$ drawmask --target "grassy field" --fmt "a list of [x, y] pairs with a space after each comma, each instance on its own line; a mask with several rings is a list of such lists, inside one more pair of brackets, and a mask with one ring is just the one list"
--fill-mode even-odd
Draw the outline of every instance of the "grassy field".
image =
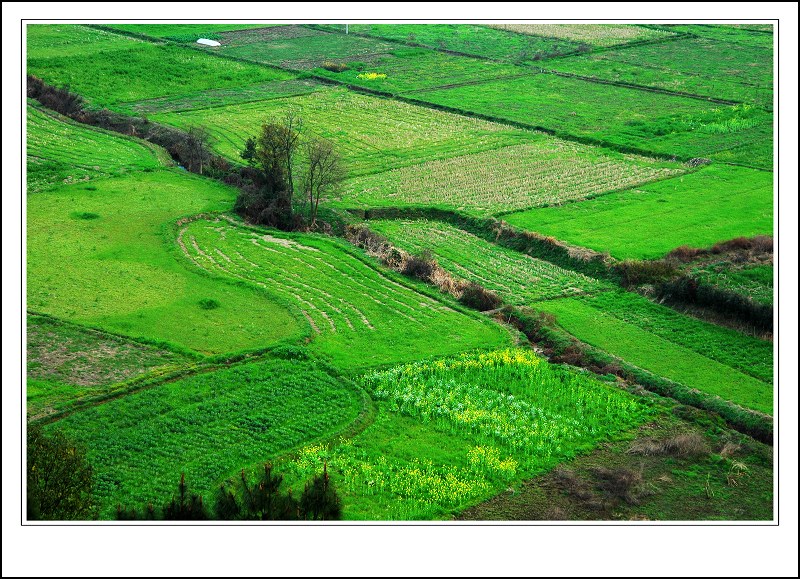
[[445, 223], [422, 220], [380, 220], [367, 222], [369, 228], [387, 237], [395, 246], [415, 254], [429, 248], [440, 265], [455, 277], [475, 282], [495, 292], [508, 303], [522, 305], [553, 298], [600, 291], [611, 287], [607, 284], [581, 274], [497, 245]]
[[[460, 86], [469, 86], [474, 87], [496, 78], [511, 77], [529, 74], [529, 70], [509, 64], [490, 61], [464, 56], [457, 56], [423, 48], [411, 48], [400, 45], [390, 53], [377, 55], [367, 63], [356, 62], [348, 64], [349, 69], [341, 72], [334, 72], [321, 68], [314, 69], [314, 73], [348, 84], [395, 94], [407, 94], [414, 97], [418, 96], [416, 91], [425, 91], [439, 87]], [[384, 75], [374, 78], [369, 73]]]
[[261, 28], [267, 28], [281, 25], [259, 24], [217, 24], [204, 23], [200, 24], [109, 24], [108, 27], [125, 32], [130, 32], [157, 38], [182, 42], [193, 42], [200, 38], [216, 39], [224, 32]]
[[26, 24], [27, 42], [27, 59], [39, 59], [71, 57], [86, 57], [93, 56], [98, 52], [135, 50], [145, 46], [143, 41], [84, 26], [71, 24]]
[[[772, 413], [773, 390], [771, 385], [696, 352], [686, 345], [678, 344], [621, 319], [579, 298], [563, 298], [540, 303], [537, 307], [557, 316], [558, 324], [580, 340], [606, 351], [650, 372], [684, 385], [734, 402], [742, 406], [770, 414]], [[667, 333], [665, 328], [658, 333]], [[742, 335], [743, 346], [746, 341]]]
[[116, 176], [136, 170], [152, 170], [172, 163], [168, 155], [162, 150], [146, 142], [78, 124], [47, 109], [27, 106], [27, 193], [34, 193], [65, 183], [84, 182], [108, 176]]
[[772, 173], [739, 167], [712, 165], [690, 174], [577, 203], [572, 203], [557, 207], [541, 208], [504, 216], [509, 223], [600, 251], [608, 251], [616, 258], [658, 258], [677, 246], [707, 247], [721, 240], [760, 234], [771, 234], [773, 228]]
[[[230, 209], [236, 192], [226, 186], [174, 170], [160, 170], [95, 181], [94, 185], [76, 184], [63, 186], [29, 197], [27, 211], [27, 301], [30, 309], [127, 335], [167, 341], [205, 353], [216, 353], [263, 347], [278, 340], [300, 336], [301, 326], [283, 305], [252, 289], [219, 282], [190, 269], [183, 264], [170, 227], [175, 220], [184, 215], [205, 211]], [[201, 300], [214, 300], [220, 304], [217, 309], [204, 309]]]
[[415, 97], [433, 103], [545, 128], [566, 134], [596, 139], [615, 146], [634, 147], [662, 155], [686, 158], [703, 157], [766, 168], [772, 168], [772, 115], [764, 110], [745, 105], [735, 106], [716, 105], [691, 98], [647, 92], [635, 89], [600, 84], [548, 74], [534, 74], [525, 77], [492, 81], [476, 86], [463, 86], [415, 93]]
[[735, 43], [739, 45], [759, 46], [765, 48], [771, 48], [774, 42], [773, 31], [773, 25], [760, 25], [756, 24], [740, 25], [718, 25], [696, 24], [681, 24], [679, 25], [663, 25], [662, 28], [679, 33], [690, 33], [705, 38]]
[[330, 376], [315, 362], [295, 358], [270, 360], [197, 375], [142, 391], [78, 412], [58, 422], [58, 427], [75, 440], [86, 445], [89, 459], [95, 470], [95, 494], [101, 505], [101, 518], [113, 518], [117, 504], [140, 509], [152, 501], [157, 507], [168, 501], [183, 472], [192, 491], [203, 494], [207, 504], [212, 504], [213, 493], [224, 478], [236, 474], [242, 468], [272, 459], [297, 447], [341, 430], [355, 419], [361, 408], [361, 395], [353, 385]]
[[667, 39], [674, 34], [663, 30], [652, 29], [633, 25], [605, 24], [574, 24], [506, 24], [490, 25], [491, 27], [520, 34], [537, 36], [577, 43], [583, 43], [598, 47], [604, 47], [648, 40]]
[[346, 518], [388, 520], [445, 518], [456, 511], [504, 489], [523, 477], [547, 470], [561, 461], [589, 450], [602, 441], [612, 440], [645, 419], [651, 412], [644, 401], [589, 376], [552, 367], [528, 350], [505, 350], [404, 365], [366, 375], [361, 382], [379, 403], [377, 420], [357, 437], [334, 446], [315, 444], [302, 449], [297, 458], [280, 466], [292, 478], [301, 480], [319, 469], [325, 458], [334, 481], [342, 491]]
[[302, 96], [196, 111], [152, 115], [153, 120], [180, 127], [204, 125], [214, 138], [213, 147], [218, 153], [241, 163], [240, 153], [247, 138], [255, 134], [262, 123], [270, 119], [278, 119], [289, 110], [295, 110], [304, 120], [303, 135], [326, 137], [333, 142], [342, 156], [350, 177], [378, 172], [430, 160], [497, 148], [537, 137], [529, 131], [514, 129], [506, 126], [389, 100], [361, 95], [337, 88], [321, 90]]
[[[179, 233], [178, 241], [189, 259], [197, 266], [213, 274], [260, 287], [297, 307], [313, 330], [311, 349], [328, 357], [337, 367], [353, 369], [463, 351], [471, 348], [499, 346], [510, 342], [510, 334], [487, 319], [458, 312], [438, 301], [415, 291], [365, 262], [340, 243], [320, 236], [278, 236], [235, 225], [223, 220], [199, 220], [186, 225]], [[435, 345], [429, 340], [432, 335], [439, 337]]]
[[[85, 98], [91, 105], [125, 111], [123, 104], [141, 100], [238, 87], [294, 78], [290, 73], [251, 64], [219, 59], [207, 54], [182, 47], [137, 43], [137, 47], [124, 50], [93, 50], [89, 53], [70, 56], [29, 57], [27, 63], [28, 73], [40, 77], [47, 83], [59, 86], [66, 85]], [[122, 42], [131, 42], [128, 38], [120, 36]], [[75, 35], [82, 34], [76, 26]]]
[[731, 267], [728, 263], [717, 266], [712, 263], [692, 268], [692, 275], [707, 283], [748, 296], [760, 303], [772, 305], [774, 301], [774, 265], [761, 265], [738, 267]]
[[659, 162], [633, 155], [625, 155], [534, 133], [528, 143], [422, 163], [350, 180], [344, 184], [336, 200], [342, 205], [365, 207], [396, 206], [430, 206], [454, 209], [480, 215], [491, 215], [539, 206], [554, 205], [582, 199], [679, 174], [686, 169], [675, 163]]
[[771, 107], [773, 98], [773, 87], [772, 47], [750, 46], [706, 38], [682, 38], [670, 42], [637, 46], [554, 60], [545, 64], [548, 69], [611, 81], [628, 83], [728, 100], [749, 102]]
[[[577, 50], [579, 43], [565, 39], [528, 35], [493, 27], [470, 25], [428, 24], [355, 24], [349, 26], [350, 33], [361, 34], [399, 42], [414, 44], [437, 50], [444, 50], [519, 63], [528, 63], [542, 59], [545, 55], [569, 53]], [[340, 33], [344, 32], [343, 25], [323, 25], [318, 28]]]

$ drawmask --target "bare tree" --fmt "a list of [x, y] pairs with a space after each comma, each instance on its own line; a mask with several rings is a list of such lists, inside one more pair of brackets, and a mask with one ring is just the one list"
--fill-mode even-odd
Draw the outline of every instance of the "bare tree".
[[211, 155], [208, 149], [209, 134], [204, 127], [197, 126], [193, 126], [188, 129], [182, 142], [179, 147], [181, 159], [189, 171], [202, 174], [204, 165], [210, 161]]
[[319, 202], [322, 195], [326, 194], [336, 189], [345, 176], [345, 171], [341, 161], [341, 157], [330, 141], [321, 138], [309, 140], [305, 145], [308, 162], [308, 167], [304, 177], [303, 189], [309, 204], [309, 218], [311, 229], [315, 226]]
[[291, 198], [294, 192], [293, 174], [294, 154], [298, 147], [300, 135], [303, 126], [303, 122], [296, 110], [290, 108], [285, 114], [281, 123], [285, 130], [281, 132], [282, 145], [286, 174], [287, 187]]

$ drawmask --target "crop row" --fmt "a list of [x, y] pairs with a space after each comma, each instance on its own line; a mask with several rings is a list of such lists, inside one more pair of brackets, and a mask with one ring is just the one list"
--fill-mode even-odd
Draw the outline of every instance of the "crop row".
[[507, 303], [526, 304], [547, 299], [609, 289], [609, 285], [584, 275], [494, 244], [472, 234], [442, 222], [397, 220], [393, 221], [369, 221], [370, 228], [388, 237], [393, 244], [412, 253], [419, 253], [428, 248], [442, 267], [454, 276], [478, 283], [500, 295]]
[[682, 173], [682, 168], [676, 163], [656, 163], [638, 156], [599, 152], [596, 148], [549, 137], [542, 137], [524, 144], [423, 163], [351, 180], [344, 185], [341, 195], [342, 202], [369, 206], [426, 205], [456, 209], [481, 214], [495, 214], [546, 205], [555, 205], [637, 185]]
[[[198, 266], [210, 272], [258, 286], [289, 303], [293, 303], [322, 342], [336, 349], [345, 348], [344, 354], [351, 356], [357, 352], [346, 351], [358, 344], [376, 351], [360, 351], [361, 362], [399, 354], [400, 350], [392, 351], [392, 345], [428, 342], [432, 333], [456, 333], [465, 325], [474, 325], [476, 331], [486, 327], [425, 295], [420, 294], [380, 273], [333, 242], [312, 237], [302, 238], [282, 238], [235, 226], [225, 221], [196, 220], [179, 231], [178, 243], [189, 259]], [[499, 332], [495, 330], [486, 336], [490, 339]]]
[[327, 89], [300, 96], [204, 110], [152, 115], [154, 120], [181, 127], [200, 125], [207, 127], [215, 140], [213, 147], [221, 154], [238, 161], [246, 139], [256, 133], [261, 124], [271, 119], [278, 119], [291, 109], [297, 112], [304, 122], [302, 134], [324, 137], [333, 141], [342, 155], [350, 176], [385, 170], [433, 159], [498, 148], [503, 145], [515, 143], [517, 139], [530, 133], [497, 124], [383, 99], [364, 96], [341, 89]]
[[36, 192], [58, 184], [88, 180], [92, 178], [120, 174], [130, 170], [153, 169], [161, 166], [161, 161], [152, 146], [100, 130], [91, 129], [35, 107], [27, 106], [27, 141], [28, 193]]

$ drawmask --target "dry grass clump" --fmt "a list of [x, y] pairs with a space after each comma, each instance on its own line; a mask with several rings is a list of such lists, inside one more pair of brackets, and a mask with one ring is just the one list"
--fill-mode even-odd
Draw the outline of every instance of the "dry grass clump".
[[627, 453], [648, 456], [676, 456], [680, 457], [697, 456], [703, 456], [709, 454], [710, 450], [704, 438], [700, 435], [696, 433], [683, 433], [662, 440], [648, 438], [640, 439], [634, 441]]

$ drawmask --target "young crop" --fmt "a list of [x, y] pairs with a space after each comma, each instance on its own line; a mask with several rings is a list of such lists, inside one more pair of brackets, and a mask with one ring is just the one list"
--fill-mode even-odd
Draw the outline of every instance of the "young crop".
[[387, 78], [387, 75], [384, 73], [369, 72], [367, 73], [361, 73], [357, 75], [357, 78], [364, 80], [382, 80]]

